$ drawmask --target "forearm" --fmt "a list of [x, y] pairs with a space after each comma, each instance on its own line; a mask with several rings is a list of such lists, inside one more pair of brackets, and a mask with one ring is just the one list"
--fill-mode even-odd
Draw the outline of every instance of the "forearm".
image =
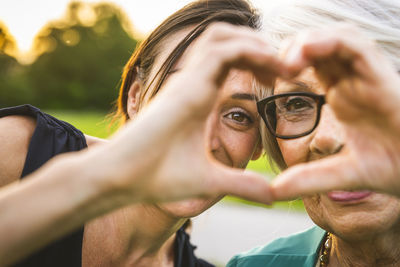
[[[0, 266], [9, 265], [54, 240], [84, 224], [88, 220], [106, 212], [116, 203], [111, 200], [107, 205], [104, 199], [109, 195], [96, 182], [90, 175], [92, 166], [88, 166], [82, 158], [81, 153], [71, 153], [71, 155], [65, 155], [55, 158], [43, 167], [22, 181], [5, 187], [0, 190], [0, 234], [1, 238], [0, 245]], [[97, 166], [98, 171], [102, 166]]]
[[[14, 183], [0, 189], [0, 234], [2, 238], [0, 242], [0, 265], [10, 264], [16, 261], [82, 225], [89, 220], [125, 205], [149, 199], [147, 191], [135, 182], [137, 177], [152, 177], [147, 173], [150, 165], [154, 167], [154, 158], [159, 154], [142, 156], [149, 146], [146, 142], [149, 138], [149, 133], [153, 133], [152, 129], [153, 125], [152, 120], [142, 120], [126, 129], [113, 141], [84, 152], [76, 152], [60, 155], [51, 160], [38, 170], [22, 181]], [[143, 179], [142, 184], [147, 183], [149, 179]], [[157, 192], [150, 196], [159, 196]], [[156, 135], [152, 140], [159, 140]], [[132, 136], [136, 137], [132, 141]]]

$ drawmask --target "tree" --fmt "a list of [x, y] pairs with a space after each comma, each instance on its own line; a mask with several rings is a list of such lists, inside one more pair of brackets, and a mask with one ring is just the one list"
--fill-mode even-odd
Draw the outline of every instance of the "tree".
[[109, 109], [116, 98], [118, 93], [118, 86], [123, 66], [135, 49], [137, 42], [127, 31], [128, 19], [117, 7], [107, 3], [92, 4], [77, 2], [73, 2], [68, 6], [65, 18], [51, 22], [43, 28], [36, 38], [33, 45], [35, 52], [40, 56], [30, 65], [25, 67], [23, 73], [24, 77], [10, 85], [9, 89], [21, 86], [29, 86], [30, 103], [45, 109]]
[[17, 61], [17, 60], [12, 56], [16, 54], [17, 48], [16, 42], [9, 32], [6, 26], [0, 23], [0, 107], [20, 104], [22, 100], [23, 102], [29, 99], [30, 93], [26, 86], [26, 79], [24, 73], [24, 68]]

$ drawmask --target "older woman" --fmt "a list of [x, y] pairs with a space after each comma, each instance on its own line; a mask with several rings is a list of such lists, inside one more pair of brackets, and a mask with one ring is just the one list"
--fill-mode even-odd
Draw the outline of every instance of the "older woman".
[[[259, 101], [258, 108], [268, 130], [264, 135], [264, 144], [271, 157], [281, 169], [296, 166], [279, 176], [274, 188], [275, 195], [279, 198], [288, 198], [302, 193], [305, 206], [310, 217], [318, 226], [299, 234], [277, 240], [265, 246], [237, 256], [227, 266], [400, 266], [400, 198], [367, 190], [332, 190], [354, 188], [374, 188], [398, 193], [399, 183], [399, 154], [400, 148], [398, 111], [400, 79], [396, 70], [400, 68], [399, 59], [400, 21], [398, 14], [400, 7], [398, 3], [386, 1], [309, 1], [281, 11], [281, 20], [272, 18], [267, 26], [277, 44], [285, 37], [305, 28], [331, 24], [335, 21], [353, 22], [359, 26], [360, 31], [353, 26], [342, 25], [308, 31], [300, 34], [281, 47], [281, 57], [287, 69], [286, 79], [279, 78], [275, 84], [273, 94]], [[363, 33], [378, 42], [379, 49]], [[328, 191], [326, 193], [312, 194], [316, 189]]]

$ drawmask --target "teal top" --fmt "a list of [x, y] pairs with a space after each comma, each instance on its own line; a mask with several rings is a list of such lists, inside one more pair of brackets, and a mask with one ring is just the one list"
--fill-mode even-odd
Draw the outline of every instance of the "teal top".
[[318, 257], [320, 247], [327, 233], [322, 229], [316, 226], [303, 232], [286, 237], [277, 239], [266, 245], [235, 256], [228, 263], [227, 267], [266, 267], [270, 266], [277, 267], [279, 266], [288, 267], [292, 266], [297, 267], [315, 267]]

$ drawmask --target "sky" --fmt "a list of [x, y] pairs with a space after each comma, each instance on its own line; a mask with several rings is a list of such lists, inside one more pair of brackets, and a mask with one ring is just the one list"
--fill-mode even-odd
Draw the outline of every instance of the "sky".
[[[64, 15], [67, 5], [72, 0], [0, 0], [0, 21], [4, 23], [16, 40], [19, 48], [23, 52], [28, 52], [35, 36], [39, 31], [48, 21], [60, 18]], [[135, 30], [143, 34], [147, 33], [154, 28], [168, 16], [191, 1], [189, 0], [108, 0], [105, 2], [111, 2], [122, 8], [124, 12], [128, 15]], [[280, 2], [290, 0], [252, 0], [253, 5], [258, 8], [264, 13]], [[101, 1], [95, 0], [80, 0], [83, 2], [89, 2], [93, 3]]]

